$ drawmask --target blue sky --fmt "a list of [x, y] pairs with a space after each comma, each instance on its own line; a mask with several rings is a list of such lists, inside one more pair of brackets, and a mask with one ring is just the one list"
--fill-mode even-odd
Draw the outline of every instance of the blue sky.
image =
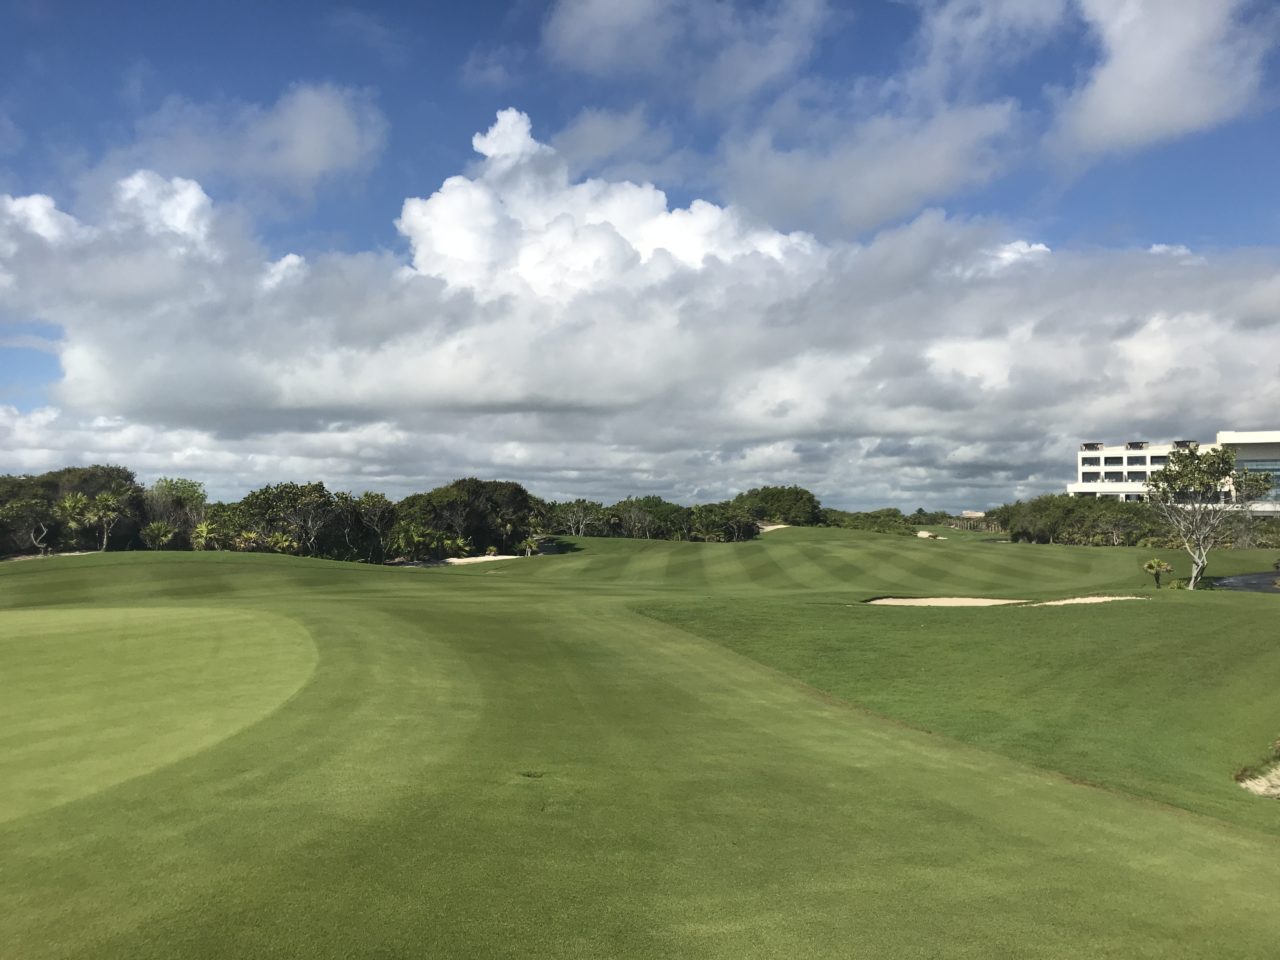
[[[710, 2], [663, 0], [325, 6], [313, 3], [104, 5], [0, 0], [0, 237], [0, 472], [112, 457], [148, 476], [187, 471], [226, 495], [294, 474], [403, 493], [468, 471], [519, 478], [549, 497], [650, 492], [703, 500], [760, 482], [802, 482], [841, 504], [978, 506], [1057, 487], [1070, 473], [1075, 438], [1275, 426], [1280, 287], [1275, 239], [1280, 223], [1279, 15], [1272, 3], [1243, 0], [921, 0]], [[1207, 402], [1143, 401], [1179, 375], [1194, 382]]]

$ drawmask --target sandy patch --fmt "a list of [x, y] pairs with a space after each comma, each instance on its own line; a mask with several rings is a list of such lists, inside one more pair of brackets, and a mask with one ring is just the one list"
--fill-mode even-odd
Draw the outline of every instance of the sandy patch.
[[1038, 603], [1032, 605], [1036, 607], [1100, 603], [1115, 601], [1134, 600], [1142, 600], [1146, 598], [1133, 596], [1085, 596]]
[[871, 605], [922, 607], [979, 607], [1016, 604], [1020, 604], [1026, 602], [1019, 600], [964, 597], [935, 597], [933, 598], [884, 598], [867, 601]]
[[1280, 765], [1276, 765], [1266, 772], [1256, 777], [1246, 779], [1239, 781], [1242, 788], [1259, 796], [1280, 799]]
[[54, 553], [45, 555], [33, 554], [15, 556], [6, 558], [8, 561], [22, 561], [44, 559], [55, 556], [74, 556], [91, 555], [100, 551], [76, 551], [74, 552]]
[[765, 533], [780, 529], [787, 528], [791, 526], [790, 524], [762, 524], [758, 526], [761, 533]]
[[515, 555], [487, 555], [481, 556], [458, 558], [447, 558], [443, 562], [448, 565], [462, 565], [494, 561], [514, 559], [520, 559]]

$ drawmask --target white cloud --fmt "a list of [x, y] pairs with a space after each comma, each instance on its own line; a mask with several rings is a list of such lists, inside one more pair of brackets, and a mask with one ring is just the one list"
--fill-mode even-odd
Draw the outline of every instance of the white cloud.
[[660, 82], [674, 96], [690, 96], [701, 109], [718, 109], [744, 102], [793, 75], [809, 59], [830, 16], [825, 0], [776, 0], [756, 7], [731, 3], [702, 3], [695, 0], [638, 0], [624, 4], [607, 0], [558, 0], [548, 15], [543, 28], [543, 47], [555, 62], [597, 77], [641, 76]]
[[1071, 0], [943, 0], [923, 3], [922, 19], [916, 39], [916, 62], [909, 68], [901, 82], [910, 96], [940, 101], [963, 99], [991, 72], [1027, 58], [1059, 31], [1067, 16]]
[[130, 177], [91, 223], [72, 218], [43, 197], [0, 197], [0, 311], [60, 327], [58, 409], [29, 412], [0, 408], [0, 470], [39, 469], [96, 458], [131, 464], [146, 474], [200, 475], [221, 495], [286, 478], [318, 477], [342, 487], [410, 492], [465, 474], [514, 477], [544, 495], [616, 497], [639, 491], [710, 500], [761, 482], [804, 483], [834, 504], [975, 506], [1053, 487], [1065, 480], [1080, 436], [1204, 435], [1280, 406], [1272, 356], [1280, 319], [1280, 254], [1205, 255], [1201, 264], [1138, 249], [1084, 253], [1046, 247], [997, 223], [958, 221], [932, 210], [856, 245], [771, 229], [734, 208], [699, 201], [677, 209], [652, 185], [570, 177], [562, 157], [533, 138], [527, 117], [506, 110], [475, 143], [483, 158], [469, 175], [450, 178], [428, 197], [407, 199], [399, 221], [406, 252], [270, 257], [192, 181], [145, 173]]
[[25, 144], [26, 138], [22, 130], [6, 111], [0, 108], [0, 157], [15, 154], [21, 150]]
[[1274, 18], [1260, 21], [1249, 16], [1256, 8], [1247, 0], [1184, 0], [1172, 5], [1161, 0], [1077, 0], [1081, 12], [1102, 48], [1099, 61], [1081, 85], [1064, 99], [1048, 142], [1054, 152], [1081, 155], [1128, 151], [1216, 126], [1245, 113], [1257, 102], [1263, 79], [1265, 57], [1278, 41]]
[[500, 89], [512, 86], [524, 60], [523, 49], [506, 46], [497, 47], [477, 47], [470, 52], [462, 67], [461, 78], [465, 85], [476, 88]]
[[918, 211], [924, 205], [986, 181], [1004, 169], [1018, 119], [1016, 105], [1007, 101], [968, 107], [944, 108], [925, 117], [888, 113], [850, 124], [846, 130], [791, 147], [779, 147], [767, 132], [757, 132], [742, 140], [730, 139], [722, 146], [722, 168], [727, 194], [773, 222], [808, 224], [834, 235], [865, 231]]
[[650, 123], [643, 106], [637, 105], [629, 110], [617, 111], [594, 108], [583, 109], [551, 141], [551, 145], [566, 162], [573, 176], [589, 171], [607, 179], [645, 181], [659, 183], [686, 183], [696, 178], [699, 167], [706, 166], [690, 150], [674, 147], [672, 132], [666, 125]]
[[158, 110], [138, 120], [135, 142], [108, 155], [96, 179], [113, 179], [139, 167], [200, 179], [220, 179], [304, 195], [331, 178], [366, 173], [378, 159], [386, 142], [387, 122], [369, 92], [328, 84], [294, 84], [269, 106], [234, 102], [218, 104], [200, 104], [176, 96], [166, 99]]
[[399, 67], [408, 62], [409, 52], [402, 34], [398, 33], [371, 11], [352, 8], [338, 8], [327, 14], [323, 22], [335, 39], [361, 46], [378, 57], [384, 63]]

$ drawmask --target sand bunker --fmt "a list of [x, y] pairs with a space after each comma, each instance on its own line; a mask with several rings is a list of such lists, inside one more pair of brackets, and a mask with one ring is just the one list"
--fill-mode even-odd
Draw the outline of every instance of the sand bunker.
[[963, 597], [903, 598], [884, 598], [866, 601], [873, 605], [921, 607], [980, 607], [1004, 605], [1021, 605], [1038, 607], [1109, 602], [1119, 600], [1141, 600], [1145, 598], [1130, 596], [1087, 596], [1030, 604], [1022, 600]]
[[493, 561], [516, 559], [520, 558], [515, 555], [487, 555], [481, 556], [458, 558], [449, 558], [442, 561], [448, 565], [461, 565]]
[[884, 598], [866, 601], [872, 605], [926, 607], [979, 607], [1014, 604], [1019, 604], [1025, 602], [1019, 600], [963, 597], [935, 597], [933, 598]]
[[1259, 796], [1280, 799], [1280, 765], [1276, 765], [1266, 772], [1258, 776], [1239, 781], [1241, 787]]
[[766, 533], [771, 531], [790, 527], [792, 525], [779, 523], [780, 524], [762, 524], [758, 526], [761, 533]]

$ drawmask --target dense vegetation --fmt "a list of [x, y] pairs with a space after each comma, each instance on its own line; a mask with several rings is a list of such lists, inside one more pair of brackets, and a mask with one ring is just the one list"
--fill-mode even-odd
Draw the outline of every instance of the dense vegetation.
[[[226, 957], [765, 958], [1259, 958], [1273, 956], [1280, 881], [1280, 804], [1244, 793], [1232, 774], [1271, 755], [1280, 651], [1267, 629], [1279, 600], [1257, 595], [1157, 592], [1140, 564], [1157, 552], [1185, 576], [1189, 559], [1178, 550], [1079, 549], [954, 538], [944, 542], [808, 526], [733, 545], [583, 537], [565, 554], [473, 567], [410, 570], [250, 553], [123, 551], [0, 566], [0, 955], [28, 960], [213, 960]], [[931, 609], [864, 606], [859, 600], [886, 593], [1050, 598], [1103, 591], [1140, 595], [1143, 601], [1089, 606]], [[1263, 569], [1275, 552], [1231, 551], [1218, 561], [1225, 572]]]
[[[1179, 547], [1182, 543], [1167, 523], [1148, 503], [1077, 497], [1050, 493], [1025, 502], [1020, 501], [987, 511], [987, 516], [1017, 542], [1095, 546]], [[1240, 548], [1280, 548], [1280, 524], [1277, 520], [1240, 513], [1230, 518], [1231, 525], [1221, 545]]]
[[947, 522], [947, 514], [919, 511], [909, 516], [896, 509], [856, 513], [823, 508], [813, 493], [797, 486], [768, 486], [751, 489], [725, 502], [685, 506], [654, 496], [629, 497], [610, 505], [583, 499], [564, 502], [543, 501], [515, 482], [465, 478], [396, 502], [377, 492], [332, 492], [322, 483], [282, 483], [261, 487], [234, 503], [209, 503], [202, 483], [185, 478], [162, 478], [146, 488], [124, 466], [70, 467], [36, 476], [0, 476], [0, 539], [16, 553], [137, 548], [281, 553], [378, 563], [398, 558], [415, 562], [485, 552], [501, 554], [534, 552], [543, 537], [587, 536], [710, 542], [738, 542], [758, 536], [761, 524], [819, 525], [908, 534], [921, 524]]

